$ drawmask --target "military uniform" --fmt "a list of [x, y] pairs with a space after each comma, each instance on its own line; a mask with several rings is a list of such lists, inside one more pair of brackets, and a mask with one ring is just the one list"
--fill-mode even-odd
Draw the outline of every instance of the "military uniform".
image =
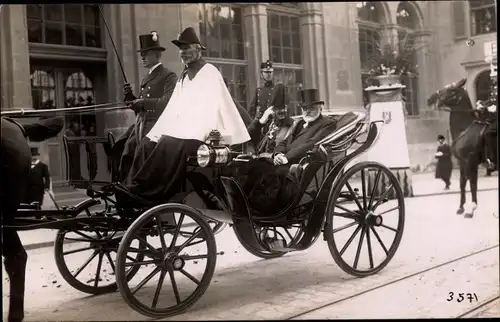
[[[272, 81], [266, 81], [264, 85], [257, 88], [252, 100], [250, 104], [248, 109], [249, 113], [252, 118], [260, 118], [265, 110], [270, 106], [275, 105], [277, 97], [282, 92], [277, 88], [275, 83], [271, 80]], [[261, 69], [272, 69], [272, 62], [268, 61], [261, 63]]]
[[[174, 90], [177, 80], [176, 74], [165, 67], [160, 63], [151, 70], [142, 81], [140, 89], [139, 98], [143, 100], [139, 107], [132, 107], [136, 113], [136, 120], [122, 136], [117, 141], [114, 148], [114, 156], [120, 158], [119, 172], [122, 179], [128, 173], [137, 147], [140, 141], [152, 128], [164, 110]], [[139, 36], [140, 44], [140, 52], [154, 50], [163, 51], [166, 49], [160, 46], [157, 33], [153, 33]], [[137, 99], [133, 94], [129, 93], [128, 101]]]

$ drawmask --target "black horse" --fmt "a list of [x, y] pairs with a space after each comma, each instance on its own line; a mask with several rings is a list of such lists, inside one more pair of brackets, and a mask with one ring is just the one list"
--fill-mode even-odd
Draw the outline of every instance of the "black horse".
[[452, 153], [458, 160], [460, 171], [460, 204], [456, 214], [463, 214], [466, 201], [465, 189], [467, 181], [469, 181], [473, 204], [471, 208], [464, 216], [468, 218], [472, 218], [477, 205], [477, 193], [478, 171], [479, 165], [484, 162], [493, 159], [492, 151], [494, 150], [491, 142], [488, 138], [486, 134], [493, 124], [492, 119], [487, 117], [481, 112], [473, 108], [471, 101], [467, 92], [463, 87], [467, 83], [465, 78], [457, 82], [449, 85], [430, 96], [427, 102], [429, 106], [437, 106], [438, 109], [450, 111], [450, 130], [452, 138]]
[[18, 208], [21, 202], [28, 184], [31, 162], [31, 153], [27, 138], [33, 142], [39, 142], [55, 136], [62, 130], [64, 123], [63, 118], [56, 117], [37, 121], [23, 126], [11, 119], [1, 117], [1, 146], [0, 150], [1, 178], [0, 190], [1, 200], [0, 204], [3, 240], [2, 247], [2, 254], [4, 258], [5, 269], [10, 281], [10, 298], [8, 318], [8, 322], [23, 321], [24, 315], [25, 271], [27, 260], [27, 254], [15, 229], [7, 227], [13, 223]]

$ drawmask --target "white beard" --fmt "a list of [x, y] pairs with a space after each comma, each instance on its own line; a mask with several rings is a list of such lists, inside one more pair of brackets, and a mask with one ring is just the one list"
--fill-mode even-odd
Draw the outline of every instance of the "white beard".
[[321, 114], [321, 111], [318, 111], [317, 114], [313, 115], [305, 114], [302, 116], [303, 120], [308, 124], [315, 121], [317, 119], [318, 119]]

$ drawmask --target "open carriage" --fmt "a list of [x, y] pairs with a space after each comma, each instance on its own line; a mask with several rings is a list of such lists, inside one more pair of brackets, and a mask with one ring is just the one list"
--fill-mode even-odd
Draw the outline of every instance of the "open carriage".
[[[290, 166], [290, 172], [299, 182], [300, 190], [283, 210], [274, 214], [258, 212], [251, 207], [240, 183], [232, 173], [256, 157], [233, 151], [215, 140], [201, 146], [197, 155], [189, 158], [184, 191], [162, 204], [155, 204], [133, 195], [120, 183], [86, 182], [88, 199], [73, 207], [56, 210], [41, 210], [31, 205], [24, 205], [19, 209], [16, 219], [16, 229], [24, 230], [44, 228], [59, 229], [55, 245], [55, 259], [61, 274], [68, 283], [82, 292], [100, 294], [119, 290], [125, 301], [135, 310], [144, 315], [154, 317], [166, 317], [181, 313], [196, 303], [208, 288], [214, 273], [218, 254], [215, 235], [229, 224], [244, 248], [253, 255], [267, 259], [277, 258], [294, 251], [304, 250], [312, 246], [322, 233], [334, 260], [346, 273], [359, 277], [364, 277], [377, 273], [389, 263], [397, 250], [403, 234], [405, 210], [403, 194], [396, 178], [385, 165], [369, 161], [353, 162], [373, 145], [382, 127], [382, 122], [367, 123], [363, 112], [338, 113], [324, 113], [338, 120], [337, 130], [315, 144], [315, 148], [302, 158], [299, 164]], [[72, 269], [70, 255], [83, 251], [90, 251], [89, 259], [77, 269]], [[67, 139], [64, 144], [83, 144], [90, 160], [90, 142], [86, 139]], [[81, 273], [92, 260], [97, 261], [97, 266], [91, 278], [83, 277]], [[203, 202], [204, 206], [193, 206], [186, 201], [194, 192]], [[113, 144], [113, 136], [93, 141], [108, 146]], [[105, 260], [114, 276], [103, 278]], [[354, 228], [343, 240], [336, 235]], [[159, 278], [152, 288], [144, 286], [154, 278]], [[390, 242], [383, 238], [382, 229], [390, 234]], [[163, 284], [170, 284], [172, 290], [167, 292]], [[365, 257], [360, 253], [366, 240]], [[357, 245], [352, 242], [360, 234]]]

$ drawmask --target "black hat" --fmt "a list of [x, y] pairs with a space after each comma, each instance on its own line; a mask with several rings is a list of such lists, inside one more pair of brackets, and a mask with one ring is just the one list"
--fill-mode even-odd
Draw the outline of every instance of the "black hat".
[[273, 63], [269, 60], [265, 61], [267, 62], [262, 62], [261, 65], [261, 69], [273, 69], [272, 64]]
[[31, 146], [30, 151], [33, 157], [34, 156], [38, 156], [40, 155], [38, 151], [38, 148], [36, 147], [32, 147]]
[[440, 134], [440, 135], [437, 136], [437, 137], [438, 142], [440, 140], [445, 140], [445, 137], [444, 136]]
[[178, 47], [183, 44], [191, 45], [192, 44], [197, 44], [201, 46], [204, 51], [207, 48], [202, 45], [201, 44], [199, 39], [195, 31], [192, 27], [189, 27], [179, 34], [176, 40], [172, 40], [171, 42]]
[[301, 90], [300, 95], [301, 93], [301, 106], [309, 106], [313, 104], [319, 103], [324, 104], [324, 101], [321, 101], [319, 95], [319, 90], [317, 89], [304, 89], [306, 90]]
[[286, 106], [289, 102], [287, 93], [285, 85], [282, 83], [277, 83], [274, 90], [275, 92], [274, 108], [278, 109], [282, 109], [286, 107]]
[[164, 47], [160, 46], [158, 33], [156, 31], [152, 31], [150, 34], [140, 35], [139, 34], [140, 50], [136, 51], [138, 52], [142, 52], [150, 50], [165, 51]]

